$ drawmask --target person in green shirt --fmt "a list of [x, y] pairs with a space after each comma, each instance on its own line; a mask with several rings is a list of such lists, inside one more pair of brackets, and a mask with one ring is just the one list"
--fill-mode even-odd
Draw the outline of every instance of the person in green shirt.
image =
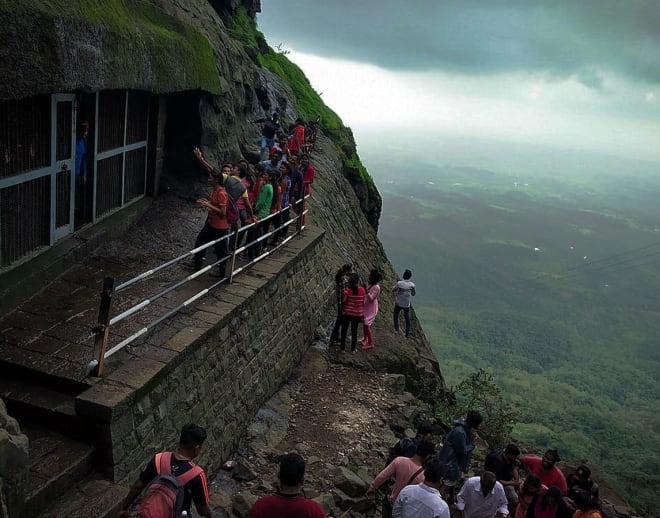
[[[262, 175], [264, 183], [260, 190], [255, 206], [255, 219], [262, 220], [269, 215], [273, 196], [272, 173], [266, 170]], [[265, 226], [264, 223], [259, 221], [248, 233], [248, 242], [252, 242], [263, 236]], [[247, 256], [250, 261], [261, 253], [263, 243], [259, 242], [251, 246], [247, 251]]]

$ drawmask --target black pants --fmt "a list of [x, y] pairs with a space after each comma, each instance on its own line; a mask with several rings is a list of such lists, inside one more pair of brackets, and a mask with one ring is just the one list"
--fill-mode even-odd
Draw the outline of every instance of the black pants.
[[342, 321], [342, 308], [340, 303], [338, 301], [337, 306], [337, 317], [330, 336], [330, 343], [334, 342], [334, 341], [338, 340], [340, 334], [340, 330]]
[[[287, 207], [281, 210], [280, 216], [280, 220], [277, 225], [282, 225], [286, 223], [290, 220], [290, 209], [291, 208]], [[289, 225], [281, 228], [275, 236], [275, 239], [284, 239], [288, 233]]]
[[363, 317], [359, 316], [354, 316], [342, 315], [341, 338], [341, 344], [340, 346], [342, 351], [345, 350], [346, 341], [349, 323], [351, 327], [351, 350], [354, 351], [356, 350], [357, 342], [357, 337], [358, 325], [363, 322]]
[[[258, 222], [251, 228], [247, 232], [248, 236], [247, 238], [247, 242], [250, 243], [263, 236], [264, 232], [264, 225], [268, 223], [269, 219], [265, 222]], [[246, 251], [248, 259], [252, 260], [259, 255], [260, 255], [263, 247], [263, 240], [248, 246]]]
[[[195, 247], [196, 248], [228, 234], [228, 229], [218, 229], [211, 227], [207, 220], [196, 238]], [[227, 239], [223, 239], [214, 245], [214, 250], [218, 259], [222, 259], [228, 255], [228, 246]], [[196, 253], [194, 257], [194, 263], [199, 269], [202, 265], [206, 250], [203, 250]], [[226, 260], [219, 264], [220, 271], [222, 271], [226, 264]]]

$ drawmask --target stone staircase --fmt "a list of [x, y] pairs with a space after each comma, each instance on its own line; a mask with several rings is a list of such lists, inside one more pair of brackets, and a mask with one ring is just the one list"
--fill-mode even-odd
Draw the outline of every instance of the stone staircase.
[[0, 367], [0, 397], [4, 400], [9, 414], [19, 422], [22, 432], [29, 438], [29, 455], [27, 480], [23, 491], [25, 502], [19, 518], [32, 518], [43, 517], [54, 518], [89, 517], [102, 518], [115, 516], [119, 505], [128, 490], [104, 478], [100, 471], [99, 456], [94, 446], [96, 429], [93, 423], [86, 423], [75, 414], [75, 396], [84, 388], [60, 380], [39, 378], [30, 372]]

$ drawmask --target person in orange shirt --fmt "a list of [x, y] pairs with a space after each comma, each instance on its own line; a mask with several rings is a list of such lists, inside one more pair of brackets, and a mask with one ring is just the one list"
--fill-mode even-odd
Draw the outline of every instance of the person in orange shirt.
[[[197, 200], [197, 204], [202, 207], [208, 209], [208, 215], [204, 225], [197, 236], [195, 243], [195, 248], [199, 247], [214, 240], [227, 236], [229, 231], [229, 224], [226, 217], [226, 211], [228, 200], [228, 196], [225, 190], [222, 186], [223, 176], [223, 172], [217, 172], [212, 170], [209, 174], [208, 181], [212, 188], [212, 192], [208, 198], [202, 197]], [[228, 239], [223, 239], [214, 245], [214, 250], [218, 260], [223, 260], [219, 264], [216, 272], [212, 273], [213, 276], [225, 277], [226, 260], [228, 253]], [[205, 255], [205, 249], [196, 253], [191, 266], [196, 270], [201, 269]]]

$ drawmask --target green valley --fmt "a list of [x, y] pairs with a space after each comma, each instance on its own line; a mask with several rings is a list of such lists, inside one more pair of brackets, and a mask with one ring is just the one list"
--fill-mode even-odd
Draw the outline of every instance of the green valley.
[[[396, 269], [411, 268], [419, 291], [414, 304], [449, 384], [455, 384], [479, 368], [487, 369], [522, 416], [513, 436], [537, 448], [558, 447], [563, 457], [586, 462], [594, 466], [640, 509], [655, 509], [660, 478], [660, 459], [656, 453], [660, 440], [660, 355], [657, 338], [660, 334], [660, 212], [657, 202], [660, 182], [656, 176], [592, 175], [514, 175], [483, 170], [413, 163], [408, 160], [376, 159], [368, 163], [385, 201], [379, 235]], [[399, 171], [406, 170], [404, 182]]]

